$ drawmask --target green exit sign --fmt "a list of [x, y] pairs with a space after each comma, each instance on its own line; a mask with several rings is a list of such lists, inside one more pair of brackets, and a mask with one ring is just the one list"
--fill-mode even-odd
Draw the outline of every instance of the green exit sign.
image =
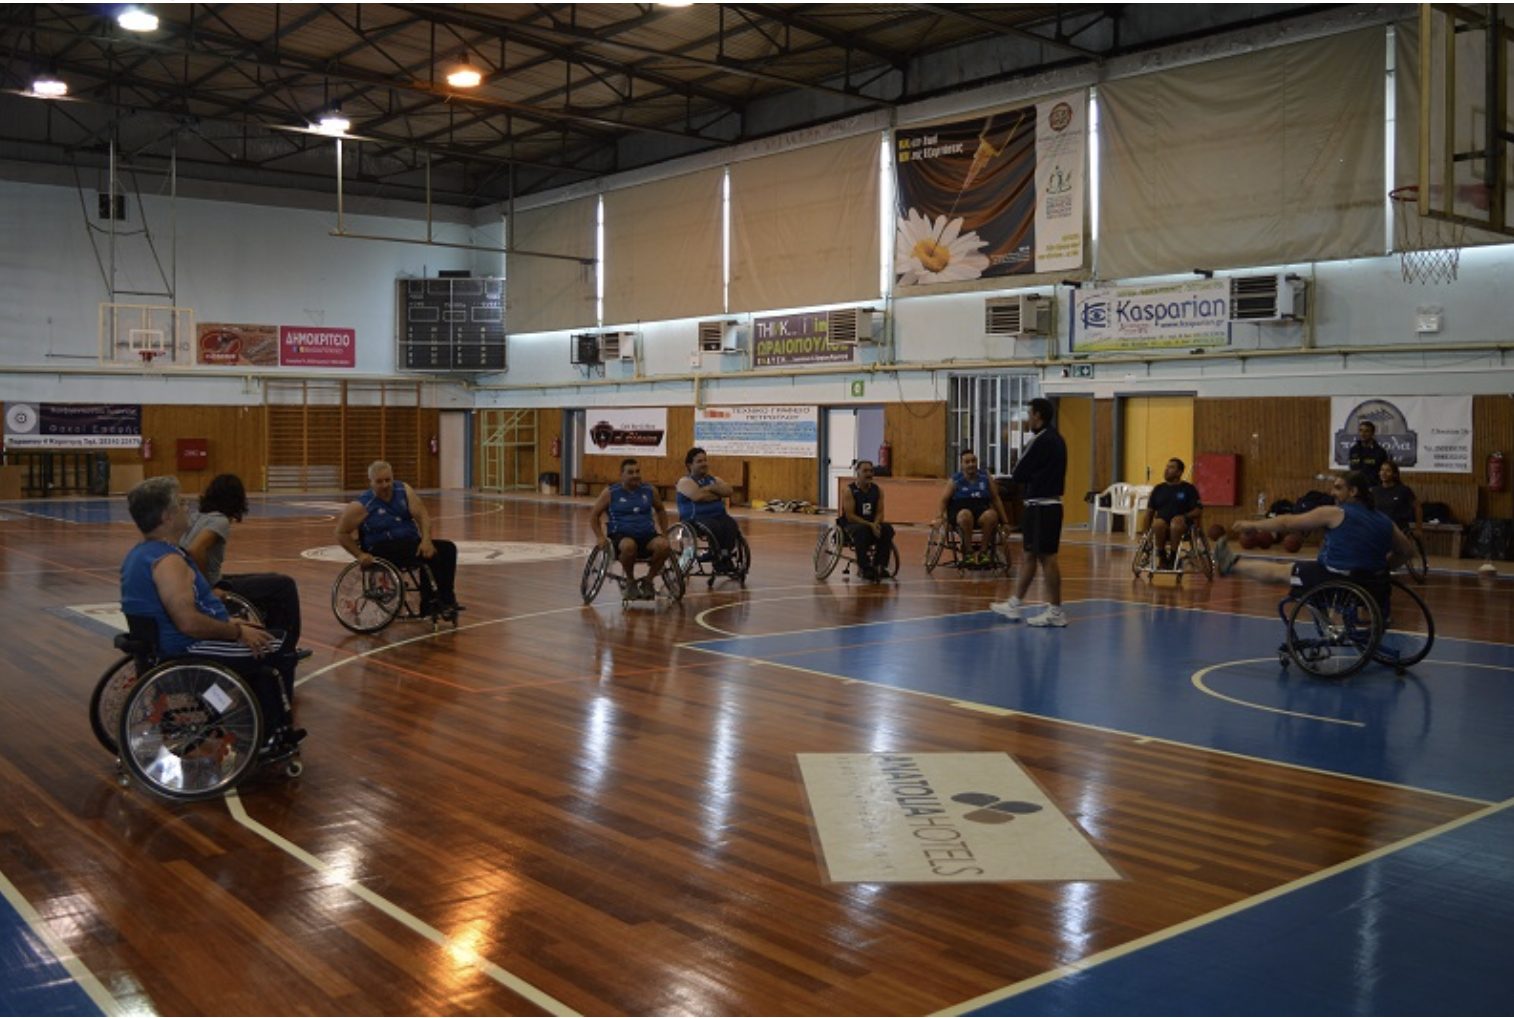
[[1094, 375], [1093, 365], [1088, 363], [1077, 363], [1070, 366], [1068, 377], [1073, 378], [1091, 379]]

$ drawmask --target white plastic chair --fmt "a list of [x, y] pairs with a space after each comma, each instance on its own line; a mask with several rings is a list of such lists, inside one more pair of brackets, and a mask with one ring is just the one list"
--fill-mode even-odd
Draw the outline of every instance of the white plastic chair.
[[[1112, 533], [1113, 516], [1125, 517], [1125, 531], [1133, 542], [1140, 536], [1136, 531], [1140, 514], [1146, 510], [1153, 487], [1148, 485], [1135, 485], [1124, 482], [1116, 482], [1108, 487], [1094, 502], [1093, 532], [1100, 532], [1100, 517], [1104, 515], [1106, 531]], [[1102, 504], [1107, 496], [1109, 505]]]

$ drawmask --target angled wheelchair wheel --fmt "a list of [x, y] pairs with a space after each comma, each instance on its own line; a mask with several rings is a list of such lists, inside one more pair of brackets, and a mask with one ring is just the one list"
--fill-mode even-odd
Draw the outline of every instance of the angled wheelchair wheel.
[[1434, 623], [1426, 604], [1412, 588], [1395, 579], [1392, 583], [1389, 604], [1389, 616], [1383, 623], [1382, 636], [1373, 655], [1378, 662], [1401, 670], [1409, 668], [1423, 660], [1431, 650], [1435, 637]]
[[744, 586], [745, 580], [750, 571], [751, 565], [751, 553], [750, 548], [743, 534], [738, 531], [735, 546], [732, 552], [732, 575], [738, 582]]
[[672, 556], [685, 576], [697, 571], [700, 553], [700, 537], [697, 531], [686, 522], [680, 521], [670, 525], [667, 535]]
[[668, 601], [675, 604], [680, 602], [685, 592], [685, 578], [684, 573], [678, 561], [670, 556], [664, 563], [660, 574], [661, 592]]
[[1185, 537], [1183, 553], [1185, 570], [1201, 574], [1207, 579], [1212, 581], [1214, 574], [1214, 561], [1207, 537], [1200, 524], [1196, 522], [1191, 527]]
[[824, 580], [831, 574], [842, 559], [843, 539], [843, 531], [840, 525], [834, 523], [819, 536], [813, 555], [814, 571], [816, 580]]
[[585, 604], [592, 604], [602, 589], [609, 571], [611, 557], [606, 544], [598, 544], [593, 549], [585, 566], [581, 581], [581, 595]]
[[949, 542], [949, 523], [940, 523], [933, 526], [928, 536], [924, 559], [924, 567], [928, 575], [932, 572], [940, 562], [943, 553]]
[[372, 633], [384, 629], [403, 609], [405, 601], [405, 582], [402, 574], [392, 563], [376, 558], [366, 570], [356, 560], [342, 570], [332, 587], [332, 608], [337, 619], [345, 628], [358, 633]]
[[109, 753], [117, 753], [121, 711], [127, 698], [138, 682], [139, 674], [135, 657], [131, 655], [123, 655], [110, 666], [101, 677], [92, 692], [89, 710], [91, 726], [97, 740]]
[[1008, 578], [1013, 571], [1012, 547], [1008, 525], [1001, 525], [996, 528], [992, 538], [991, 552], [994, 565], [993, 573], [1002, 578]]
[[901, 567], [901, 560], [897, 544], [890, 545], [890, 558], [888, 568], [888, 576], [894, 578], [898, 578]]
[[153, 791], [170, 799], [197, 800], [215, 796], [235, 786], [256, 760], [264, 729], [257, 698], [247, 681], [225, 668], [206, 660], [186, 659], [163, 662], [143, 676], [128, 696], [121, 712], [118, 741], [122, 763], [133, 778]]
[[232, 620], [244, 622], [260, 627], [265, 624], [261, 614], [251, 601], [243, 596], [232, 591], [226, 591], [218, 596], [225, 606]]
[[1415, 549], [1414, 554], [1405, 565], [1405, 569], [1413, 580], [1422, 584], [1426, 582], [1429, 570], [1427, 555], [1422, 541], [1410, 533], [1409, 538]]
[[1340, 679], [1355, 673], [1372, 659], [1382, 635], [1382, 620], [1376, 601], [1361, 586], [1343, 581], [1330, 581], [1316, 587], [1295, 600], [1287, 615], [1287, 636], [1285, 648], [1290, 659], [1308, 673], [1321, 678]]
[[1132, 563], [1132, 568], [1135, 575], [1140, 576], [1151, 571], [1154, 567], [1155, 561], [1155, 544], [1153, 534], [1148, 530], [1143, 536], [1136, 550]]

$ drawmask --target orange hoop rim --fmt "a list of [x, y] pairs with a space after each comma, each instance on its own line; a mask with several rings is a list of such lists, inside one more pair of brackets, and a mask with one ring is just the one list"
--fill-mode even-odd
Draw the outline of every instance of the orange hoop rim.
[[1388, 192], [1388, 199], [1400, 203], [1418, 203], [1420, 189], [1418, 185], [1404, 185], [1393, 189]]

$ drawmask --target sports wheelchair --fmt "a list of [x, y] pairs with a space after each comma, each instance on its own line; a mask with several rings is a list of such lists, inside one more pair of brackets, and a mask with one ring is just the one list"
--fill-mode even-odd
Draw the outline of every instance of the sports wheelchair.
[[[957, 569], [959, 573], [971, 571], [985, 571], [994, 576], [1005, 577], [1011, 575], [1012, 565], [1009, 542], [1009, 528], [1003, 523], [999, 524], [992, 535], [984, 541], [990, 548], [989, 562], [970, 562], [961, 547], [961, 540], [957, 527], [949, 520], [934, 523], [927, 539], [924, 560], [924, 568], [929, 575], [946, 558], [945, 565]], [[982, 534], [975, 529], [974, 534]]]
[[437, 587], [428, 565], [422, 559], [402, 567], [385, 559], [374, 558], [372, 565], [365, 568], [357, 560], [350, 563], [338, 575], [332, 586], [331, 605], [337, 620], [350, 631], [365, 634], [379, 632], [396, 619], [430, 621], [433, 633], [439, 630], [443, 622], [450, 622], [456, 630], [460, 607], [434, 607], [427, 614], [420, 611], [421, 592], [428, 587], [434, 592]]
[[1173, 561], [1170, 567], [1163, 568], [1156, 553], [1154, 535], [1150, 529], [1143, 535], [1137, 548], [1132, 564], [1134, 574], [1139, 577], [1157, 574], [1180, 575], [1187, 573], [1201, 574], [1212, 581], [1214, 573], [1214, 560], [1209, 541], [1199, 520], [1191, 521], [1173, 554]]
[[743, 586], [751, 564], [751, 551], [744, 536], [738, 529], [735, 548], [730, 552], [728, 568], [723, 571], [716, 568], [719, 558], [719, 545], [713, 533], [697, 519], [676, 521], [669, 528], [667, 536], [672, 550], [673, 559], [677, 561], [684, 577], [695, 576], [707, 576], [707, 587], [712, 587], [716, 579], [726, 576]]
[[[842, 577], [848, 577], [853, 565], [857, 564], [857, 556], [849, 531], [840, 519], [835, 519], [819, 537], [813, 555], [816, 580], [824, 580], [833, 572], [838, 564], [846, 562]], [[897, 578], [900, 568], [900, 557], [896, 539], [890, 546], [890, 555], [886, 572], [878, 578]]]
[[1389, 574], [1360, 571], [1345, 577], [1326, 581], [1282, 600], [1277, 608], [1286, 628], [1285, 640], [1278, 648], [1279, 663], [1286, 669], [1294, 662], [1309, 675], [1339, 680], [1355, 673], [1372, 660], [1394, 668], [1399, 675], [1425, 658], [1434, 644], [1434, 621], [1424, 601], [1413, 590]]
[[[285, 738], [286, 730], [269, 726], [251, 683], [222, 662], [198, 656], [164, 657], [158, 651], [156, 624], [148, 617], [128, 616], [129, 633], [117, 635], [113, 644], [126, 655], [103, 675], [91, 697], [90, 716], [96, 738], [117, 757], [118, 782], [124, 787], [134, 780], [163, 797], [186, 802], [209, 798], [234, 788], [255, 765], [280, 766], [287, 777], [298, 777], [303, 771], [297, 740]], [[274, 669], [268, 668], [268, 681], [283, 684]]]
[[[580, 591], [585, 605], [592, 604], [600, 593], [607, 579], [615, 582], [620, 589], [622, 608], [636, 600], [620, 567], [618, 558], [612, 554], [608, 541], [596, 545], [591, 552], [583, 572]], [[670, 553], [657, 578], [661, 586], [656, 591], [656, 599], [672, 604], [680, 602], [685, 590], [684, 574], [676, 554]], [[643, 557], [637, 561], [647, 561]]]

